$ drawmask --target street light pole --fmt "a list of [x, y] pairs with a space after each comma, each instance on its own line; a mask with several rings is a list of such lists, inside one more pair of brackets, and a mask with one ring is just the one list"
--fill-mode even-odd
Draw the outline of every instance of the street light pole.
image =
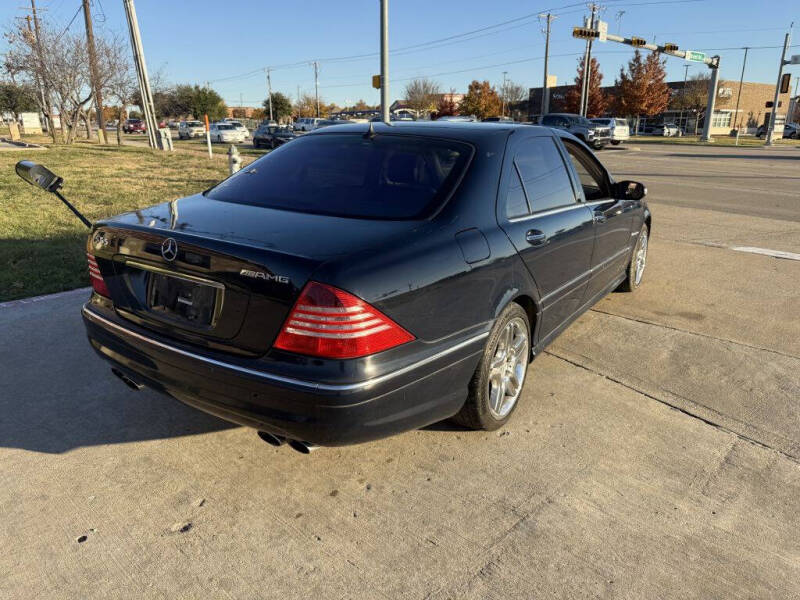
[[681, 94], [682, 98], [681, 99], [681, 107], [679, 119], [679, 127], [683, 122], [683, 116], [685, 105], [686, 98], [685, 94], [686, 90], [686, 84], [688, 76], [688, 69], [690, 65], [684, 65], [685, 73], [683, 82], [683, 86]]
[[779, 101], [780, 87], [784, 66], [791, 61], [786, 61], [786, 53], [790, 44], [792, 23], [790, 27], [790, 31], [786, 33], [779, 68], [773, 103], [772, 110], [770, 117], [768, 130], [767, 132], [765, 146], [773, 146], [773, 137], [776, 121]]
[[271, 87], [271, 77], [270, 73], [271, 69], [268, 67], [266, 70], [267, 83], [268, 91], [269, 116], [270, 121], [273, 120], [273, 109]]
[[384, 123], [390, 123], [389, 88], [389, 71], [388, 48], [388, 0], [380, 0], [380, 46], [381, 60], [380, 64], [381, 84], [381, 117]]
[[502, 97], [502, 101], [501, 116], [505, 117], [506, 99], [506, 81], [507, 71], [503, 71], [503, 78]]

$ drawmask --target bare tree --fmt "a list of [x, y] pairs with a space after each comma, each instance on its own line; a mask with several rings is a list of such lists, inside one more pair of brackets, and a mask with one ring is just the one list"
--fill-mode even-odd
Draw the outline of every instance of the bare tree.
[[8, 48], [4, 58], [5, 69], [33, 85], [41, 85], [49, 92], [41, 98], [40, 107], [45, 114], [52, 115], [52, 107], [56, 107], [60, 116], [63, 143], [71, 143], [74, 139], [79, 122], [82, 118], [87, 124], [87, 135], [91, 135], [90, 126], [85, 114], [87, 105], [92, 99], [88, 73], [88, 59], [85, 41], [82, 36], [74, 35], [67, 30], [57, 34], [51, 26], [43, 22], [38, 29], [38, 37], [23, 25], [12, 26], [6, 33]]
[[116, 130], [117, 144], [122, 146], [122, 124], [125, 117], [125, 106], [134, 103], [139, 93], [138, 81], [134, 69], [131, 56], [125, 43], [121, 38], [115, 36], [102, 40], [98, 45], [98, 66], [103, 94], [108, 102], [111, 101], [116, 103], [117, 112], [116, 116], [117, 122]]
[[428, 113], [435, 110], [441, 93], [440, 86], [437, 82], [424, 78], [417, 78], [409, 82], [406, 86], [404, 91], [406, 104], [418, 114]]

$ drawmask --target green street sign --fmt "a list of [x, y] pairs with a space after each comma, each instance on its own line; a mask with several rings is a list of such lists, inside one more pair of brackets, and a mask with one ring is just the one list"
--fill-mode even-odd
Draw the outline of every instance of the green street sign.
[[686, 53], [685, 59], [689, 61], [700, 62], [704, 62], [706, 58], [706, 54], [701, 52], [687, 50]]

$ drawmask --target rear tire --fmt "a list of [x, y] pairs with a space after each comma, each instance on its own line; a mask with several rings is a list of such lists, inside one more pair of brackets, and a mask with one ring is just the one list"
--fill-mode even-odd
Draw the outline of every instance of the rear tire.
[[454, 421], [467, 428], [474, 429], [494, 430], [504, 425], [510, 418], [519, 402], [524, 384], [530, 357], [530, 326], [527, 314], [519, 304], [511, 303], [503, 311], [497, 319], [488, 338], [483, 355], [469, 384], [469, 395], [459, 413], [453, 417]]
[[632, 253], [630, 262], [628, 266], [626, 279], [620, 285], [618, 290], [624, 292], [634, 292], [641, 284], [646, 265], [647, 253], [649, 245], [649, 229], [645, 223], [641, 229], [637, 242]]

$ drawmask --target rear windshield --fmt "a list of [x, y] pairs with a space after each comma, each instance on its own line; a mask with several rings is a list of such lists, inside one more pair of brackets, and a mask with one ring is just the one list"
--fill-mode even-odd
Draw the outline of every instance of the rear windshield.
[[597, 119], [592, 119], [592, 122], [597, 124], [606, 125], [610, 125], [610, 119], [604, 119], [601, 118]]
[[615, 119], [615, 125], [618, 126], [627, 126], [628, 124], [626, 120], [622, 119]]
[[197, 121], [190, 121], [185, 124], [189, 127], [201, 127], [203, 124], [201, 122]]
[[207, 196], [213, 199], [279, 209], [346, 217], [380, 219], [406, 219], [423, 218], [440, 206], [454, 188], [465, 169], [472, 153], [472, 146], [456, 141], [387, 134], [379, 134], [370, 139], [357, 134], [313, 135], [298, 138], [261, 158], [207, 192]]
[[217, 129], [222, 130], [232, 130], [233, 128], [233, 126], [226, 124], [221, 124], [217, 126]]

